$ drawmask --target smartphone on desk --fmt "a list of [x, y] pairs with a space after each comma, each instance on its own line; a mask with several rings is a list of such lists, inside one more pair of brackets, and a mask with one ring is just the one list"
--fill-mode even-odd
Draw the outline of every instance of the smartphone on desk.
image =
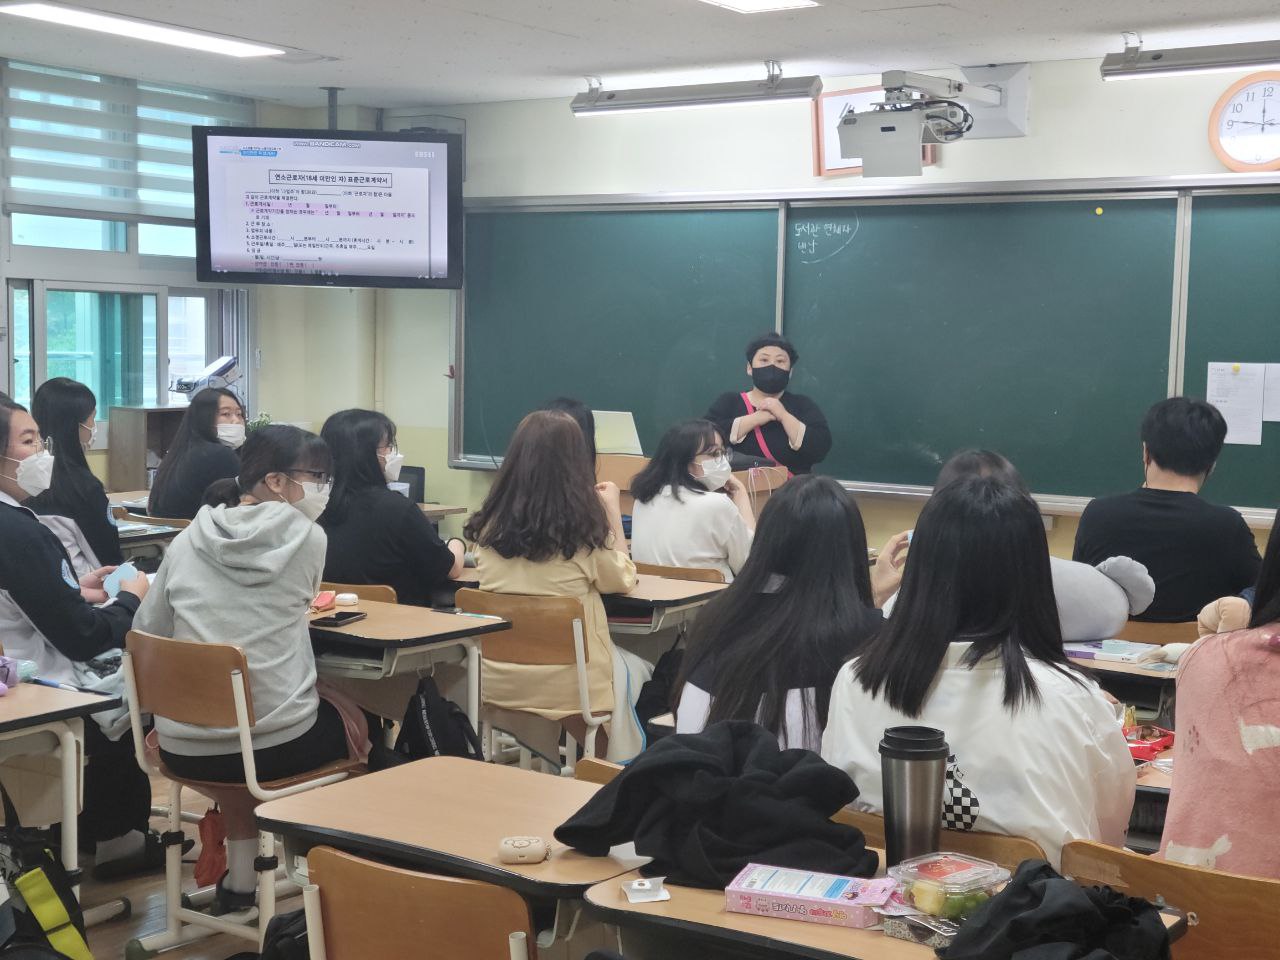
[[310, 622], [312, 627], [341, 627], [366, 618], [368, 614], [358, 611], [340, 611], [329, 616], [318, 618]]

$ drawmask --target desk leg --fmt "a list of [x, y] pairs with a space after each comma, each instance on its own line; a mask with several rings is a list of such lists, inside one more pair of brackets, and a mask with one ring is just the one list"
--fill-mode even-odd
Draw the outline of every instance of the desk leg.
[[[78, 823], [80, 768], [80, 738], [70, 722], [59, 727], [58, 736], [61, 755], [62, 821], [61, 825], [62, 859], [64, 869], [73, 874], [78, 868]], [[74, 895], [79, 899], [79, 885], [74, 888]]]
[[480, 692], [481, 660], [480, 641], [473, 636], [466, 641], [467, 655], [467, 714], [473, 728], [478, 732], [480, 728]]

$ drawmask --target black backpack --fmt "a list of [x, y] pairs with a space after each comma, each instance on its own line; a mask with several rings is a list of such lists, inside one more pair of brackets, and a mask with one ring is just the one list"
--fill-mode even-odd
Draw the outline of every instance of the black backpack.
[[264, 939], [264, 946], [261, 954], [253, 952], [244, 952], [235, 954], [226, 960], [309, 960], [309, 946], [305, 914], [303, 909], [297, 909], [289, 912], [278, 914], [269, 922]]
[[439, 756], [454, 756], [483, 761], [483, 752], [480, 740], [466, 714], [459, 705], [441, 696], [433, 679], [426, 677], [421, 679], [416, 692], [410, 699], [402, 725], [393, 748], [397, 760], [404, 762]]

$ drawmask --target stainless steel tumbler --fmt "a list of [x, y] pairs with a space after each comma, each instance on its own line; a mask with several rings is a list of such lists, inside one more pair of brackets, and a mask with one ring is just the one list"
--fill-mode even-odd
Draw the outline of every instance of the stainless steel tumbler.
[[943, 794], [949, 749], [943, 731], [927, 727], [903, 726], [886, 729], [879, 747], [881, 757], [887, 865], [939, 850]]

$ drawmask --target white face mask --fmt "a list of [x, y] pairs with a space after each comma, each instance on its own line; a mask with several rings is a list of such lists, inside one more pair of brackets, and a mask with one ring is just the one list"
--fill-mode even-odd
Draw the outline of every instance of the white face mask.
[[233, 449], [239, 449], [246, 440], [246, 429], [244, 424], [238, 423], [219, 423], [216, 428], [219, 441]]
[[731, 466], [727, 458], [722, 455], [716, 460], [701, 462], [703, 475], [697, 478], [708, 490], [714, 491], [723, 488], [731, 476], [732, 472]]
[[383, 471], [386, 481], [390, 483], [397, 481], [400, 473], [401, 466], [405, 458], [399, 453], [398, 449], [393, 447], [385, 459], [383, 466]]
[[290, 477], [290, 481], [302, 487], [304, 492], [303, 498], [291, 504], [314, 523], [322, 515], [326, 508], [329, 500], [328, 485], [315, 482], [299, 482]]
[[80, 425], [81, 429], [89, 429], [89, 439], [84, 445], [86, 449], [91, 449], [96, 443], [98, 436], [98, 427], [96, 421], [91, 428], [86, 428], [83, 423]]
[[18, 464], [15, 475], [15, 479], [19, 487], [30, 496], [36, 496], [48, 490], [51, 484], [54, 457], [46, 450], [42, 450], [23, 460], [7, 459]]

